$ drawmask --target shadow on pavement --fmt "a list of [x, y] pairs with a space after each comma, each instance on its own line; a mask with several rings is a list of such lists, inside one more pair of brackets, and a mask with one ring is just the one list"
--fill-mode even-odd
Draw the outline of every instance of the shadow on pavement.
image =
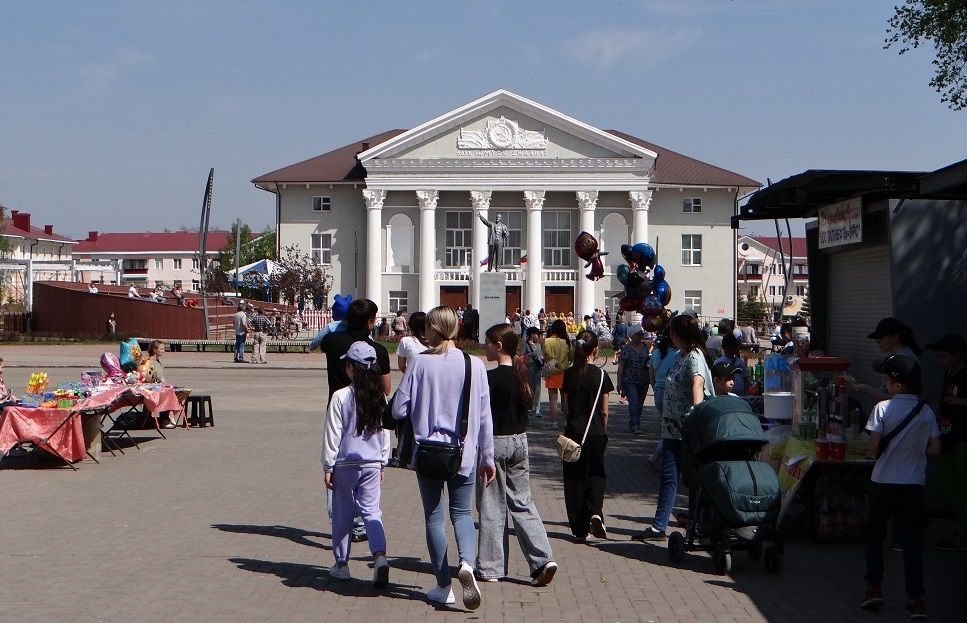
[[212, 528], [226, 532], [242, 534], [255, 534], [283, 538], [291, 541], [296, 544], [331, 551], [331, 547], [310, 539], [312, 537], [331, 539], [330, 534], [306, 530], [287, 526], [276, 525], [266, 526], [258, 525], [212, 524]]
[[354, 578], [347, 581], [330, 579], [327, 570], [320, 566], [297, 563], [241, 558], [229, 558], [228, 560], [243, 570], [258, 573], [276, 575], [286, 587], [305, 587], [333, 592], [340, 595], [356, 597], [388, 597], [398, 599], [423, 601], [425, 597], [422, 591], [416, 587], [392, 584], [377, 590], [367, 578]]

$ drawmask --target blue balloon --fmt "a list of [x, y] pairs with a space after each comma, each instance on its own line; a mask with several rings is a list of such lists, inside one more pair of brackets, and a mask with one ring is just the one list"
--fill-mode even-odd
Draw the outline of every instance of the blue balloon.
[[653, 248], [648, 243], [636, 243], [632, 248], [634, 259], [641, 268], [646, 266], [650, 268], [654, 266], [656, 261], [656, 254]]
[[632, 246], [627, 244], [622, 244], [620, 247], [620, 252], [625, 261], [630, 262], [634, 260], [634, 254], [633, 256]]
[[671, 290], [669, 285], [666, 281], [662, 281], [654, 285], [653, 293], [662, 303], [662, 305], [669, 305], [671, 298]]
[[665, 280], [665, 268], [661, 265], [656, 265], [654, 268], [652, 273], [653, 277], [653, 283], [661, 282]]

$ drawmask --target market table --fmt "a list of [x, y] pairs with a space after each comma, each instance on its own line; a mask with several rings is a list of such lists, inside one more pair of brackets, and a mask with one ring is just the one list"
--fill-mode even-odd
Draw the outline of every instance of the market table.
[[134, 385], [118, 385], [98, 393], [76, 404], [73, 409], [83, 415], [83, 423], [84, 441], [91, 456], [100, 458], [102, 435], [102, 418], [113, 412], [126, 407], [135, 407], [143, 405], [151, 415], [156, 429], [162, 437], [166, 437], [158, 424], [158, 414], [163, 411], [177, 411], [182, 408], [174, 388], [172, 385], [138, 384]]
[[82, 460], [86, 452], [80, 414], [68, 409], [32, 408], [17, 406], [9, 406], [4, 408], [0, 414], [0, 456], [5, 456], [13, 448], [24, 443], [30, 443], [62, 459], [74, 470], [73, 463]]

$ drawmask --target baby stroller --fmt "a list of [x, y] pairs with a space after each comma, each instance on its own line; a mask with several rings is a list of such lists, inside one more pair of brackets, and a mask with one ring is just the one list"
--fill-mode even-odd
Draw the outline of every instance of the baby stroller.
[[779, 573], [782, 569], [784, 550], [781, 533], [775, 528], [780, 506], [780, 490], [777, 476], [769, 464], [755, 460], [757, 453], [768, 441], [757, 418], [744, 400], [734, 396], [719, 396], [706, 400], [695, 407], [684, 422], [682, 455], [682, 478], [689, 491], [689, 517], [685, 534], [674, 532], [669, 536], [668, 547], [671, 561], [682, 562], [686, 551], [710, 551], [716, 572], [722, 574], [730, 573], [733, 552], [745, 550], [753, 562], [764, 556], [765, 567], [772, 573]]

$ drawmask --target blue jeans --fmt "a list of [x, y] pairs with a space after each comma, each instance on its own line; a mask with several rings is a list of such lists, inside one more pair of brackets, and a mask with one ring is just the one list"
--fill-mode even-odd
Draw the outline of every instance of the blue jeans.
[[449, 514], [458, 548], [459, 561], [465, 561], [473, 567], [477, 554], [477, 534], [471, 514], [471, 509], [475, 480], [473, 476], [465, 476], [458, 474], [447, 481], [427, 479], [417, 474], [417, 479], [424, 511], [427, 543], [430, 560], [439, 587], [449, 587], [453, 579], [447, 559], [447, 540], [444, 528], [444, 513], [443, 490], [445, 484], [448, 491]]
[[642, 407], [647, 393], [648, 385], [648, 381], [642, 381], [637, 383], [625, 381], [623, 385], [624, 392], [628, 402], [629, 426], [632, 431], [640, 429]]
[[244, 360], [246, 338], [247, 334], [236, 334], [235, 338], [234, 353], [234, 360], [239, 361]]
[[669, 517], [674, 506], [678, 488], [678, 478], [680, 469], [682, 445], [681, 440], [663, 438], [661, 444], [661, 455], [662, 459], [661, 468], [661, 475], [657, 506], [653, 525], [656, 530], [663, 532], [667, 531]]

